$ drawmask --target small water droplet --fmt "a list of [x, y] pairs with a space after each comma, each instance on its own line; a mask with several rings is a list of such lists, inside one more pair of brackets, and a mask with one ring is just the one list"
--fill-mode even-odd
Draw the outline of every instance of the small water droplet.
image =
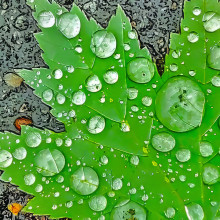
[[66, 202], [65, 206], [68, 208], [71, 208], [73, 206], [73, 202], [71, 201], [67, 201], [69, 202]]
[[176, 156], [177, 160], [181, 162], [185, 162], [189, 160], [191, 158], [191, 154], [190, 150], [186, 149], [180, 149], [182, 150], [178, 150], [176, 154]]
[[214, 76], [211, 80], [212, 85], [216, 87], [220, 87], [220, 75], [216, 75], [218, 76]]
[[120, 190], [122, 188], [123, 184], [122, 180], [119, 178], [117, 178], [113, 181], [112, 186], [113, 190]]
[[58, 183], [62, 183], [64, 181], [64, 177], [60, 175], [56, 178], [56, 180]]
[[102, 30], [98, 31], [93, 34], [90, 47], [92, 51], [97, 57], [102, 58], [107, 58], [111, 56], [112, 56], [116, 49], [116, 39], [114, 35], [110, 32], [108, 32], [105, 30]]
[[115, 71], [107, 71], [103, 76], [104, 79], [106, 83], [111, 84], [113, 84], [117, 82], [118, 80], [118, 73]]
[[131, 39], [136, 39], [137, 37], [136, 31], [132, 30], [128, 32], [128, 37]]
[[70, 39], [75, 37], [79, 34], [81, 25], [80, 22], [80, 20], [78, 16], [74, 14], [70, 13], [63, 13], [60, 17], [58, 21], [58, 22], [57, 26], [59, 30], [60, 30], [63, 35]]
[[139, 163], [139, 157], [135, 155], [133, 155], [130, 160], [131, 164], [135, 165], [136, 167]]
[[18, 148], [14, 151], [13, 156], [18, 160], [22, 160], [26, 158], [27, 154], [27, 152], [25, 148], [23, 147], [19, 147], [21, 148]]
[[58, 95], [57, 93], [56, 99], [59, 104], [64, 104], [66, 99], [65, 96], [59, 93]]
[[76, 91], [78, 92], [74, 93], [72, 100], [72, 102], [76, 105], [83, 105], [84, 104], [86, 100], [86, 96], [84, 92], [80, 91]]
[[102, 116], [98, 116], [98, 115], [93, 117], [89, 120], [88, 127], [88, 131], [93, 134], [97, 134], [102, 132], [104, 130], [105, 126], [105, 120]]
[[212, 69], [220, 70], [220, 46], [216, 46], [212, 48], [211, 47], [210, 54], [209, 53], [207, 61], [209, 66], [209, 67], [214, 68]]
[[129, 126], [128, 122], [122, 122], [121, 125], [121, 131], [124, 132], [130, 132], [130, 124]]
[[104, 155], [100, 158], [101, 163], [105, 165], [108, 164], [108, 157]]
[[155, 134], [152, 139], [152, 146], [157, 150], [163, 152], [167, 152], [172, 150], [175, 146], [175, 140], [170, 134], [163, 132], [161, 133]]
[[4, 168], [8, 167], [12, 164], [13, 158], [10, 152], [9, 152], [5, 150], [0, 150], [0, 167]]
[[190, 70], [189, 73], [189, 75], [193, 77], [194, 75], [195, 77], [196, 73], [194, 70]]
[[42, 192], [43, 188], [44, 187], [40, 184], [39, 184], [35, 187], [35, 191], [38, 192]]
[[184, 175], [180, 175], [179, 178], [181, 182], [185, 182], [186, 180], [186, 176]]
[[203, 167], [203, 171], [202, 175], [203, 179], [203, 182], [208, 185], [211, 185], [216, 183], [220, 177], [220, 173], [219, 172], [218, 167], [215, 166], [211, 164], [205, 164]]
[[131, 110], [134, 112], [138, 112], [139, 110], [138, 106], [134, 105], [132, 107], [131, 105]]
[[175, 64], [171, 64], [170, 66], [170, 70], [174, 72], [178, 70], [178, 66]]
[[79, 53], [82, 53], [83, 50], [82, 47], [78, 46], [76, 48], [75, 46], [75, 51]]
[[200, 152], [203, 157], [208, 157], [212, 155], [213, 153], [213, 151], [212, 144], [206, 141], [202, 141], [204, 142], [200, 142], [199, 146], [200, 148]]
[[128, 99], [133, 100], [137, 98], [138, 94], [138, 90], [135, 88], [128, 88], [127, 91], [128, 95]]
[[89, 207], [94, 211], [102, 211], [106, 208], [107, 204], [107, 200], [105, 196], [101, 195], [96, 195], [98, 196], [94, 196], [90, 199], [89, 203]]
[[63, 77], [63, 73], [62, 70], [58, 69], [53, 72], [55, 80], [56, 79], [61, 79]]
[[171, 207], [167, 208], [167, 210], [165, 212], [165, 216], [168, 218], [174, 218], [175, 214], [175, 209], [172, 207]]
[[137, 83], [146, 83], [150, 81], [153, 78], [154, 74], [154, 67], [153, 63], [148, 60], [149, 59], [143, 58], [136, 58], [134, 59], [128, 63], [127, 68], [127, 72], [129, 79]]
[[42, 97], [45, 101], [49, 101], [48, 102], [52, 100], [53, 96], [53, 91], [50, 89], [48, 89], [44, 91], [42, 95]]
[[187, 37], [188, 41], [192, 43], [196, 43], [199, 39], [199, 37], [197, 33], [195, 32], [191, 32]]
[[67, 70], [69, 73], [73, 73], [75, 69], [73, 66], [69, 66], [68, 65]]
[[41, 27], [45, 28], [49, 28], [53, 26], [55, 23], [55, 18], [52, 12], [48, 11], [43, 11], [39, 13], [38, 18], [38, 23]]
[[36, 177], [32, 174], [28, 174], [24, 176], [24, 181], [26, 185], [33, 185], [36, 179]]
[[124, 49], [125, 51], [129, 51], [130, 49], [130, 45], [128, 44], [124, 44]]
[[199, 16], [201, 13], [201, 9], [197, 7], [195, 9], [194, 7], [193, 13], [194, 15]]
[[30, 134], [29, 132], [26, 138], [26, 144], [30, 147], [34, 148], [39, 146], [42, 140], [40, 133], [36, 132], [31, 132]]
[[82, 167], [75, 171], [71, 177], [71, 186], [75, 192], [76, 191], [78, 194], [83, 195], [88, 195], [96, 191], [99, 185], [99, 179], [97, 174], [92, 168], [88, 167]]
[[91, 75], [93, 76], [89, 76], [86, 81], [86, 87], [88, 91], [93, 92], [97, 92], [101, 90], [102, 86], [102, 85], [101, 81], [100, 81], [98, 76], [96, 75]]
[[142, 103], [143, 105], [148, 107], [151, 106], [152, 102], [152, 98], [147, 96], [146, 96], [142, 98]]
[[180, 51], [173, 51], [172, 56], [172, 57], [176, 59], [180, 57], [181, 54]]

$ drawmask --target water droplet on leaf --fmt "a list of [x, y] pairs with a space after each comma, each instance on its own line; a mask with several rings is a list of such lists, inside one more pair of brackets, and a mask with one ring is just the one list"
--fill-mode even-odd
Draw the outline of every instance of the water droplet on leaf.
[[55, 18], [52, 12], [48, 11], [43, 11], [39, 13], [38, 18], [38, 23], [41, 27], [45, 28], [49, 28], [53, 26], [55, 23]]
[[11, 164], [13, 160], [13, 158], [10, 152], [9, 152], [5, 150], [0, 150], [0, 167], [5, 168], [9, 167]]
[[200, 142], [199, 146], [200, 148], [200, 152], [203, 157], [208, 157], [212, 155], [213, 153], [213, 151], [212, 144], [206, 141], [202, 141], [204, 142]]
[[86, 96], [84, 92], [80, 91], [79, 91], [75, 93], [74, 94], [72, 100], [72, 102], [76, 105], [83, 105], [84, 104], [86, 100]]
[[106, 208], [107, 204], [107, 200], [105, 196], [99, 195], [95, 196], [94, 196], [90, 199], [89, 203], [89, 207], [94, 211], [102, 211]]
[[50, 101], [52, 100], [53, 96], [53, 91], [50, 89], [48, 89], [44, 91], [42, 95], [42, 96], [44, 100], [49, 102]]
[[203, 220], [204, 218], [204, 213], [203, 209], [200, 205], [195, 203], [192, 203], [190, 204], [186, 206], [185, 205], [185, 209], [188, 219], [191, 220]]
[[187, 37], [188, 41], [192, 43], [196, 43], [199, 39], [199, 37], [197, 33], [195, 32], [191, 32]]
[[154, 74], [154, 67], [153, 63], [151, 63], [148, 59], [144, 58], [135, 58], [135, 59], [129, 62], [127, 68], [127, 72], [129, 79], [137, 83], [146, 83], [150, 81], [153, 78]]
[[122, 180], [119, 178], [117, 178], [113, 181], [112, 186], [113, 190], [120, 190], [122, 188], [123, 184]]
[[128, 95], [128, 99], [133, 100], [137, 98], [138, 94], [138, 90], [135, 88], [128, 88], [127, 91]]
[[142, 98], [142, 103], [143, 105], [148, 107], [151, 106], [152, 102], [152, 98], [147, 96], [146, 96]]
[[91, 75], [93, 76], [89, 76], [86, 81], [86, 87], [88, 91], [93, 92], [97, 92], [101, 90], [102, 86], [101, 82], [98, 77], [97, 75]]
[[66, 99], [64, 95], [60, 94], [57, 94], [56, 99], [59, 104], [64, 104]]
[[21, 148], [18, 148], [14, 151], [13, 156], [18, 160], [22, 160], [26, 158], [27, 154], [27, 152], [25, 148], [23, 147], [19, 147]]
[[35, 187], [35, 191], [38, 192], [42, 192], [43, 188], [44, 187], [40, 184], [39, 184]]
[[194, 7], [193, 13], [194, 15], [199, 16], [201, 13], [201, 9], [196, 7], [195, 9]]
[[185, 162], [189, 160], [191, 158], [191, 154], [190, 150], [186, 149], [180, 149], [182, 150], [178, 150], [176, 154], [176, 156], [177, 160], [181, 162]]
[[210, 51], [210, 55], [209, 53], [207, 61], [209, 66], [214, 69], [219, 70], [220, 70], [220, 47], [218, 46], [213, 47]]
[[107, 71], [103, 76], [104, 79], [106, 83], [111, 84], [113, 84], [117, 82], [118, 80], [118, 73], [115, 71]]
[[24, 181], [26, 185], [33, 185], [36, 179], [36, 177], [32, 174], [28, 174], [24, 176]]
[[214, 76], [211, 80], [212, 85], [216, 87], [220, 87], [220, 75], [216, 75], [218, 76]]
[[220, 29], [220, 15], [214, 12], [207, 12], [203, 17], [204, 27], [206, 31], [210, 32], [214, 32]]
[[218, 169], [219, 168], [211, 164], [205, 164], [203, 168], [203, 174], [202, 172], [203, 181], [205, 184], [209, 185], [216, 184], [214, 183], [218, 182], [218, 180], [220, 177], [220, 173]]
[[71, 177], [71, 186], [75, 192], [76, 191], [78, 194], [83, 195], [87, 195], [91, 194], [95, 191], [96, 191], [99, 185], [99, 179], [97, 174], [92, 168], [88, 167], [82, 167], [80, 168], [74, 172], [74, 173]]
[[102, 58], [107, 58], [111, 56], [112, 56], [116, 49], [116, 39], [114, 35], [110, 32], [108, 32], [105, 30], [102, 30], [98, 31], [93, 34], [90, 47], [92, 51], [97, 57]]
[[93, 117], [89, 120], [88, 127], [88, 131], [93, 134], [97, 134], [102, 132], [104, 130], [105, 126], [105, 120], [102, 116], [98, 116], [98, 115]]
[[175, 214], [175, 209], [172, 207], [171, 207], [167, 208], [167, 210], [165, 212], [165, 216], [168, 218], [174, 218]]
[[139, 163], [139, 157], [135, 155], [133, 155], [130, 160], [131, 164], [135, 165], [136, 167]]
[[30, 134], [29, 132], [26, 138], [26, 144], [30, 147], [34, 148], [39, 146], [41, 142], [42, 138], [41, 140], [41, 135], [37, 132], [31, 132]]
[[63, 13], [60, 17], [57, 24], [58, 28], [64, 36], [65, 36], [70, 39], [75, 37], [79, 34], [81, 25], [80, 22], [80, 20], [78, 16], [74, 14], [70, 13]]

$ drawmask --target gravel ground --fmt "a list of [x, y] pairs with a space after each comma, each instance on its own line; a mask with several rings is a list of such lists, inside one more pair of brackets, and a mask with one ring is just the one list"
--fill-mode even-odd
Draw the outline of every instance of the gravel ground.
[[[22, 80], [13, 74], [14, 69], [41, 67], [46, 67], [41, 57], [41, 50], [32, 34], [39, 31], [31, 14], [31, 9], [25, 4], [25, 0], [0, 0], [0, 90], [0, 131], [10, 131], [19, 134], [19, 124], [30, 124], [34, 127], [51, 129], [56, 132], [64, 131], [64, 126], [53, 117], [50, 113], [50, 107], [44, 104], [39, 98], [35, 96], [31, 88], [25, 84]], [[88, 17], [92, 16], [105, 28], [112, 14], [114, 14], [118, 4], [120, 4], [130, 18], [133, 26], [138, 32], [140, 36], [141, 46], [147, 46], [158, 65], [159, 72], [163, 72], [163, 59], [168, 49], [169, 39], [170, 32], [178, 32], [180, 20], [182, 13], [183, 0], [113, 0], [109, 1], [105, 0], [74, 0], [85, 12]], [[11, 212], [7, 209], [8, 204], [16, 202], [25, 205], [31, 197], [23, 192], [19, 191], [17, 187], [0, 181], [0, 219], [6, 220], [13, 219]], [[34, 217], [30, 214], [24, 214], [20, 213], [15, 219], [39, 219], [46, 220], [46, 217]], [[55, 0], [70, 10], [73, 0]]]

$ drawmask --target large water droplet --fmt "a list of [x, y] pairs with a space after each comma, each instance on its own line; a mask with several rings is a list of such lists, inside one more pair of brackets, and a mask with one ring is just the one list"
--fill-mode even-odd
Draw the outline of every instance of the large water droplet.
[[191, 130], [195, 128], [201, 124], [203, 115], [203, 111], [205, 103], [205, 98], [204, 94], [198, 84], [190, 79], [186, 77], [182, 76], [179, 76], [168, 79], [162, 87], [157, 94], [156, 101], [156, 113], [159, 120], [169, 129], [173, 131], [179, 132], [183, 132]]
[[9, 152], [5, 150], [0, 150], [0, 167], [5, 168], [10, 166], [13, 160], [13, 158], [10, 152]]
[[216, 75], [218, 76], [214, 76], [211, 80], [212, 85], [216, 87], [220, 87], [220, 75]]
[[187, 37], [188, 41], [192, 43], [196, 43], [199, 39], [199, 37], [197, 33], [195, 32], [191, 32]]
[[133, 100], [137, 98], [138, 94], [138, 90], [135, 88], [128, 88], [127, 91], [128, 95], [128, 99]]
[[154, 67], [153, 63], [148, 60], [149, 59], [143, 58], [135, 58], [135, 59], [129, 62], [127, 68], [127, 72], [129, 79], [137, 83], [146, 83], [150, 81], [153, 78], [154, 74]]
[[98, 115], [93, 117], [89, 120], [88, 127], [88, 131], [93, 134], [97, 134], [102, 132], [104, 130], [105, 126], [105, 120], [102, 116], [98, 116]]
[[152, 98], [147, 96], [146, 96], [142, 98], [142, 103], [143, 105], [148, 107], [151, 106], [152, 102]]
[[79, 34], [80, 30], [80, 26], [81, 26], [79, 18], [77, 15], [70, 13], [63, 13], [60, 17], [57, 24], [58, 28], [64, 36], [65, 36], [70, 39], [75, 37]]
[[41, 140], [41, 135], [37, 132], [31, 132], [33, 133], [28, 133], [26, 139], [26, 144], [30, 147], [34, 148], [39, 146], [41, 142], [42, 138]]
[[210, 67], [217, 70], [220, 70], [220, 47], [218, 46], [213, 47], [210, 51], [210, 55], [209, 53], [207, 61], [209, 65], [209, 67]]
[[123, 184], [122, 180], [120, 178], [116, 178], [113, 182], [112, 184], [112, 188], [115, 190], [120, 190], [122, 188]]
[[213, 151], [212, 144], [206, 141], [202, 141], [204, 142], [200, 142], [199, 146], [200, 148], [200, 152], [203, 157], [208, 157], [212, 155], [213, 153]]
[[188, 161], [191, 157], [191, 153], [190, 150], [186, 149], [182, 149], [177, 151], [176, 156], [177, 160], [181, 161], [179, 162], [184, 162]]
[[152, 139], [152, 146], [157, 150], [163, 152], [167, 152], [172, 150], [175, 146], [175, 140], [170, 134], [163, 132], [164, 133], [159, 133], [154, 135]]
[[115, 51], [116, 47], [116, 39], [114, 35], [110, 32], [108, 32], [105, 30], [101, 30], [99, 31], [98, 31], [93, 34], [90, 47], [92, 51], [97, 57], [102, 58], [107, 58], [111, 56], [112, 56]]
[[44, 176], [53, 176], [61, 172], [64, 167], [65, 163], [65, 158], [63, 154], [58, 150], [54, 149], [44, 149], [37, 154], [35, 158], [35, 165], [37, 169], [37, 171], [43, 175]]
[[188, 219], [191, 220], [203, 220], [204, 218], [204, 213], [203, 208], [198, 204], [192, 203], [190, 204], [186, 206], [185, 205], [185, 209]]
[[220, 173], [218, 169], [219, 168], [211, 164], [206, 164], [205, 166], [204, 164], [202, 176], [203, 178], [203, 182], [208, 185], [211, 185], [216, 183], [220, 177]]
[[100, 81], [98, 76], [96, 75], [91, 75], [93, 76], [89, 76], [86, 81], [86, 87], [88, 91], [93, 92], [97, 92], [101, 90], [102, 86], [102, 85], [101, 81]]
[[119, 204], [121, 205], [117, 205], [115, 209], [114, 208], [111, 214], [111, 220], [118, 220], [129, 219], [146, 220], [147, 218], [146, 210], [140, 205], [139, 204], [132, 201], [124, 201], [126, 202]]
[[220, 15], [215, 13], [216, 12], [207, 12], [203, 17], [204, 27], [206, 31], [210, 32], [214, 32], [218, 30], [219, 28], [220, 30]]
[[99, 179], [97, 174], [92, 168], [88, 167], [82, 167], [80, 168], [74, 172], [74, 173], [71, 177], [71, 186], [78, 194], [83, 195], [88, 195], [96, 191], [99, 185]]
[[171, 207], [167, 208], [167, 210], [165, 212], [165, 216], [168, 218], [174, 218], [175, 214], [175, 209], [172, 207]]
[[53, 91], [50, 89], [48, 89], [44, 91], [42, 95], [43, 99], [46, 101], [51, 101], [53, 97]]
[[36, 177], [32, 174], [28, 174], [24, 176], [24, 181], [26, 185], [33, 185], [36, 179]]
[[98, 196], [94, 196], [90, 199], [89, 203], [89, 207], [94, 211], [102, 211], [106, 208], [107, 204], [107, 200], [105, 196], [101, 195], [96, 195]]
[[39, 13], [38, 18], [38, 23], [41, 27], [45, 28], [49, 28], [53, 26], [55, 23], [55, 18], [52, 12], [48, 11], [43, 11]]
[[118, 80], [118, 73], [115, 71], [107, 71], [103, 76], [104, 79], [106, 83], [111, 84], [113, 84], [117, 82]]
[[19, 147], [21, 148], [18, 148], [14, 151], [13, 156], [18, 160], [22, 160], [26, 158], [27, 154], [27, 152], [25, 148], [23, 147]]
[[86, 100], [86, 96], [84, 92], [82, 91], [76, 91], [78, 92], [74, 93], [72, 100], [72, 102], [76, 105], [83, 105], [84, 104]]

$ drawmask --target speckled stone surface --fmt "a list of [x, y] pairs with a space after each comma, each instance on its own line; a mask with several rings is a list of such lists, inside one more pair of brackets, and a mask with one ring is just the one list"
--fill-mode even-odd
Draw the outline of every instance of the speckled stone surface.
[[[9, 73], [13, 73], [15, 69], [39, 67], [46, 67], [41, 57], [41, 51], [32, 33], [39, 31], [31, 13], [31, 9], [25, 4], [25, 0], [0, 0], [0, 95], [0, 131], [11, 131], [19, 134], [19, 132], [14, 125], [15, 120], [19, 118], [26, 118], [31, 120], [33, 126], [40, 128], [46, 128], [59, 132], [64, 130], [63, 125], [54, 118], [50, 113], [50, 108], [42, 102], [39, 98], [35, 96], [31, 88], [22, 82], [17, 86], [11, 86], [5, 76]], [[81, 9], [83, 9], [88, 17], [93, 17], [105, 28], [112, 14], [114, 14], [118, 4], [120, 4], [130, 18], [133, 26], [138, 32], [140, 37], [141, 46], [147, 46], [151, 53], [153, 58], [159, 63], [163, 63], [163, 58], [168, 50], [169, 38], [170, 32], [178, 32], [180, 20], [182, 16], [182, 12], [183, 0], [113, 0], [109, 1], [105, 0], [75, 0]], [[19, 191], [16, 187], [6, 183], [0, 182], [0, 219], [8, 220], [12, 218], [12, 213], [7, 209], [8, 204], [15, 202], [25, 205], [31, 197], [23, 192]], [[47, 219], [47, 217], [33, 217], [32, 214], [24, 214], [20, 213], [15, 219]], [[55, 0], [59, 3], [70, 10], [73, 0]]]

